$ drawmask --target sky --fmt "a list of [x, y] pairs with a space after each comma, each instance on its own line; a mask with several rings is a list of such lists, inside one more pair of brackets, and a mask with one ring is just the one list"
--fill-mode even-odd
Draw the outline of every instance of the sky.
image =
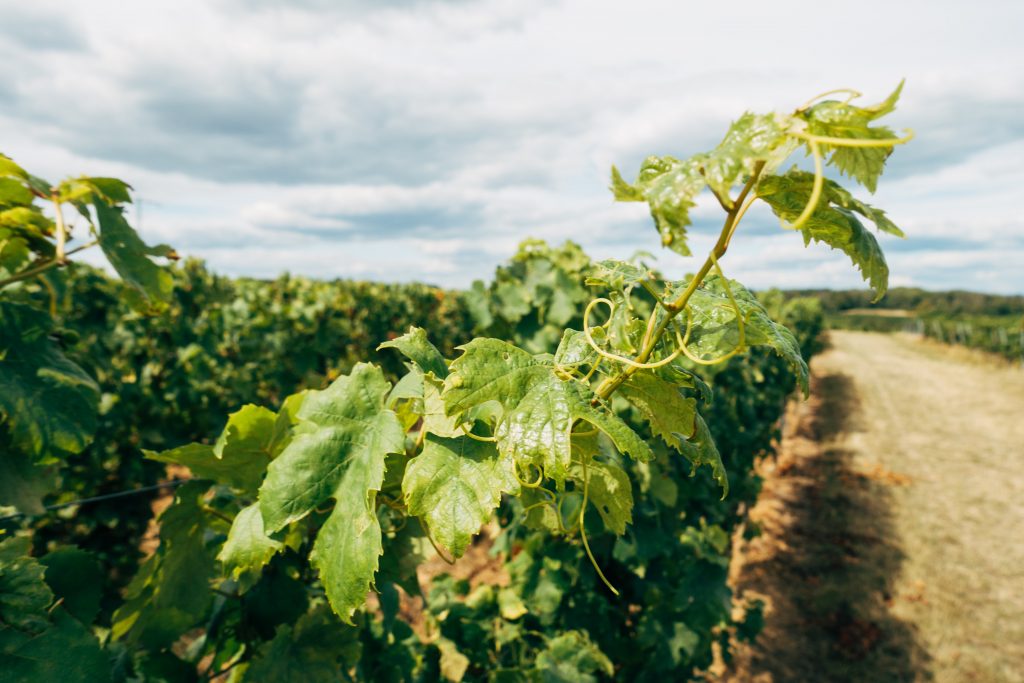
[[[632, 178], [647, 154], [685, 156], [710, 149], [743, 111], [789, 111], [820, 91], [847, 86], [863, 92], [866, 105], [882, 99], [905, 77], [903, 98], [888, 125], [915, 130], [915, 141], [896, 150], [874, 196], [857, 187], [858, 197], [886, 210], [909, 238], [878, 237], [890, 261], [891, 285], [1024, 293], [1024, 217], [1019, 209], [1024, 177], [1024, 1], [801, 2], [539, 2], [535, 0], [408, 0], [393, 2], [306, 0], [195, 0], [80, 3], [0, 0], [0, 151], [50, 181], [81, 174], [120, 176], [136, 188], [135, 224], [149, 242], [166, 242], [224, 274], [273, 277], [285, 271], [316, 277], [428, 282], [457, 288], [490, 276], [526, 237], [578, 241], [593, 258], [627, 258], [639, 248], [658, 253], [657, 267], [672, 278], [696, 269], [700, 262], [661, 249], [645, 204], [613, 202], [606, 185], [612, 164]], [[728, 274], [752, 287], [859, 287], [863, 282], [844, 256], [821, 244], [807, 248], [763, 209], [750, 211], [723, 264]], [[701, 260], [719, 232], [721, 208], [706, 194], [693, 212], [692, 247]]]

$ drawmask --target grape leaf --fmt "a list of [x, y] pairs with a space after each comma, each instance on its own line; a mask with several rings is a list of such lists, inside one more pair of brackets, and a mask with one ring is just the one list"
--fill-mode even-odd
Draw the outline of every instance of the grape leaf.
[[133, 288], [135, 295], [129, 301], [138, 311], [161, 310], [170, 302], [174, 281], [170, 271], [154, 263], [150, 257], [174, 257], [174, 251], [167, 245], [147, 246], [125, 219], [121, 208], [107, 204], [103, 199], [97, 198], [93, 203], [100, 227], [99, 244], [110, 263], [121, 278]]
[[10, 433], [12, 448], [22, 451], [43, 462], [82, 451], [91, 442], [95, 429], [100, 389], [89, 376], [62, 353], [58, 344], [49, 337], [53, 323], [46, 313], [21, 304], [0, 302], [0, 412], [6, 415], [3, 425]]
[[500, 502], [502, 493], [518, 494], [519, 488], [513, 463], [509, 458], [501, 456], [493, 443], [476, 441], [468, 437], [444, 438], [428, 433], [422, 453], [409, 462], [402, 484], [402, 490], [409, 513], [422, 518], [433, 539], [455, 557], [461, 557], [472, 538], [487, 521]]
[[600, 673], [610, 678], [615, 672], [611, 661], [590, 639], [585, 632], [573, 630], [562, 633], [547, 640], [545, 649], [538, 654], [534, 665], [541, 681], [584, 683], [596, 683], [599, 679], [596, 674]]
[[681, 395], [679, 387], [668, 382], [651, 372], [643, 371], [633, 374], [619, 389], [619, 393], [638, 409], [650, 425], [653, 434], [660, 437], [670, 446], [678, 448], [680, 444], [677, 434], [692, 435], [696, 410], [696, 400]]
[[650, 156], [643, 162], [636, 182], [631, 185], [624, 180], [616, 167], [612, 168], [612, 190], [616, 201], [647, 201], [663, 245], [684, 256], [691, 255], [686, 239], [686, 227], [691, 224], [688, 210], [695, 206], [695, 198], [706, 185], [701, 170], [699, 157], [681, 161], [671, 156], [661, 157]]
[[312, 563], [318, 570], [333, 609], [349, 624], [355, 610], [364, 603], [381, 555], [381, 531], [375, 509], [376, 494], [383, 483], [386, 454], [404, 452], [404, 433], [395, 413], [385, 408], [384, 403], [391, 386], [377, 367], [360, 362], [348, 376], [341, 376], [326, 390], [309, 393], [298, 413], [300, 423], [292, 440], [277, 459], [272, 461], [259, 494], [259, 503], [266, 529], [272, 533], [301, 518], [333, 497], [336, 506], [319, 532], [311, 556]]
[[592, 362], [596, 359], [597, 353], [589, 344], [584, 333], [576, 330], [566, 329], [553, 357], [553, 363], [558, 366], [565, 367], [570, 367]]
[[99, 643], [91, 631], [60, 607], [52, 613], [52, 620], [48, 627], [35, 635], [0, 625], [0, 660], [3, 664], [0, 675], [3, 681], [59, 681], [63, 683], [103, 683], [111, 680], [111, 666], [107, 653], [101, 650]]
[[376, 348], [379, 350], [385, 348], [395, 348], [416, 364], [425, 374], [433, 373], [434, 377], [443, 380], [448, 374], [448, 368], [444, 358], [434, 345], [430, 342], [424, 329], [413, 326], [407, 333], [393, 340], [382, 343]]
[[358, 663], [362, 651], [357, 630], [337, 623], [326, 609], [318, 609], [304, 615], [293, 626], [285, 624], [279, 627], [274, 639], [260, 648], [246, 672], [245, 680], [254, 683], [334, 683], [339, 680], [339, 671], [346, 671]]
[[594, 505], [607, 529], [618, 535], [623, 534], [627, 525], [632, 523], [633, 500], [631, 483], [628, 474], [620, 467], [612, 463], [591, 459], [585, 473], [582, 464], [574, 463], [571, 468], [571, 477], [579, 486], [579, 491], [587, 481], [588, 501]]
[[227, 538], [217, 558], [222, 562], [228, 575], [238, 581], [244, 574], [258, 571], [269, 562], [272, 557], [283, 548], [284, 544], [269, 537], [265, 532], [263, 520], [258, 504], [254, 503], [242, 509], [234, 519]]
[[759, 161], [769, 168], [776, 166], [791, 154], [796, 145], [785, 133], [787, 120], [774, 114], [756, 114], [748, 112], [732, 123], [721, 143], [699, 161], [708, 186], [724, 199], [728, 198], [731, 188], [746, 176], [752, 175]]
[[203, 618], [212, 600], [208, 582], [215, 574], [215, 557], [205, 540], [209, 531], [206, 514], [202, 508], [202, 499], [210, 484], [192, 480], [176, 489], [174, 503], [159, 516], [160, 544], [155, 554], [146, 561], [126, 589], [126, 600], [113, 615], [112, 636], [116, 639], [124, 638], [147, 648], [158, 649], [169, 645], [185, 631], [197, 625]]
[[0, 625], [9, 625], [20, 630], [37, 632], [45, 629], [48, 623], [47, 609], [54, 600], [53, 593], [44, 581], [45, 567], [28, 555], [31, 548], [31, 540], [26, 537], [13, 537], [0, 542]]
[[630, 262], [613, 259], [607, 259], [593, 264], [585, 281], [586, 286], [599, 286], [611, 290], [624, 290], [633, 288], [644, 282], [652, 282], [656, 280], [655, 274], [649, 269], [642, 265], [638, 265]]
[[25, 184], [13, 179], [0, 177], [0, 207], [6, 207], [15, 205], [24, 206], [31, 204], [33, 202], [34, 196], [30, 190], [23, 185]]
[[[733, 350], [739, 343], [739, 328], [736, 318], [736, 311], [726, 292], [723, 278], [717, 275], [709, 275], [691, 297], [687, 311], [690, 321], [691, 329], [688, 347], [699, 356], [719, 357]], [[742, 284], [729, 279], [729, 288], [735, 299], [744, 320], [744, 346], [769, 346], [786, 361], [797, 378], [805, 395], [809, 393], [809, 370], [801, 355], [798, 341], [786, 327], [772, 320], [763, 305]], [[684, 282], [674, 284], [674, 289], [680, 292], [686, 287]]]
[[86, 625], [91, 624], [99, 611], [104, 582], [106, 577], [96, 557], [90, 553], [75, 547], [63, 547], [53, 551], [42, 557], [39, 561], [45, 568], [45, 578], [46, 582], [67, 612]]
[[34, 465], [31, 458], [26, 453], [5, 447], [0, 443], [0, 482], [0, 507], [14, 507], [19, 513], [38, 514], [44, 511], [43, 498], [57, 488], [58, 475], [55, 467], [45, 467]]
[[[812, 240], [825, 243], [847, 255], [875, 291], [875, 302], [887, 291], [889, 271], [884, 255], [876, 239], [854, 215], [854, 211], [873, 221], [880, 230], [899, 236], [904, 234], [887, 217], [884, 212], [856, 200], [845, 190], [832, 181], [826, 180], [817, 206], [801, 229], [806, 246]], [[814, 178], [813, 174], [794, 169], [784, 175], [764, 177], [758, 188], [758, 196], [765, 201], [782, 221], [793, 222], [799, 217], [810, 199]]]
[[493, 339], [476, 339], [460, 348], [464, 354], [454, 361], [442, 395], [449, 414], [456, 415], [488, 401], [499, 402], [505, 410], [495, 429], [499, 450], [524, 466], [535, 465], [562, 487], [571, 461], [570, 431], [577, 420], [586, 421], [607, 434], [618, 449], [639, 460], [651, 458], [650, 449], [628, 425], [605, 409], [591, 405], [596, 399], [589, 387], [575, 380], [563, 380], [556, 376], [550, 362], [538, 359], [511, 344]]
[[[893, 92], [881, 103], [867, 107], [859, 107], [849, 103], [834, 101], [823, 101], [798, 114], [807, 122], [807, 133], [819, 136], [867, 140], [883, 140], [898, 137], [889, 127], [870, 125], [874, 120], [894, 110], [903, 86], [902, 81]], [[822, 154], [830, 154], [828, 162], [838, 168], [841, 173], [856, 180], [873, 193], [888, 157], [893, 151], [893, 146], [875, 147], [843, 147], [820, 144]]]
[[198, 477], [211, 479], [245, 492], [254, 493], [259, 486], [270, 461], [277, 417], [271, 410], [253, 405], [247, 405], [231, 414], [223, 432], [213, 446], [195, 443], [161, 452], [144, 451], [147, 458], [163, 462], [179, 464], [187, 467]]
[[707, 465], [711, 467], [713, 477], [723, 490], [722, 496], [723, 500], [727, 496], [729, 489], [729, 480], [719, 452], [708, 427], [703, 418], [698, 413], [696, 417], [694, 433], [690, 438], [681, 438], [681, 446], [680, 451], [693, 465], [695, 475], [698, 466]]

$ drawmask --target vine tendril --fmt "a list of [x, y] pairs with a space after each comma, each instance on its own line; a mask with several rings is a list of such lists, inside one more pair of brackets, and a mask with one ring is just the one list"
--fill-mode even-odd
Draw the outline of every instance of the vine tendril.
[[589, 475], [587, 467], [587, 460], [583, 457], [582, 464], [584, 484], [583, 489], [583, 498], [578, 521], [581, 539], [587, 555], [598, 576], [606, 586], [614, 595], [619, 596], [619, 591], [612, 585], [603, 572], [596, 560], [590, 548], [585, 529], [585, 515], [588, 502], [589, 484]]
[[616, 305], [610, 300], [602, 297], [591, 301], [585, 309], [583, 322], [585, 338], [590, 346], [602, 357], [639, 369], [652, 369], [664, 366], [671, 362], [683, 352], [677, 348], [671, 355], [656, 362], [640, 363], [630, 358], [609, 352], [599, 347], [593, 339], [589, 322], [589, 316], [594, 306], [601, 303], [607, 305], [613, 314]]

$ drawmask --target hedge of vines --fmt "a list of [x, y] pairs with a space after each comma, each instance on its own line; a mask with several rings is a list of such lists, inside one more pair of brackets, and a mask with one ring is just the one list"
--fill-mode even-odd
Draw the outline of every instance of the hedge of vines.
[[[52, 186], [2, 157], [1, 368], [6, 539], [0, 542], [0, 653], [13, 680], [254, 681], [413, 680], [645, 680], [694, 678], [738, 638], [752, 637], [760, 620], [758, 604], [735, 606], [726, 581], [731, 535], [758, 489], [751, 465], [770, 451], [783, 403], [796, 386], [807, 392], [806, 353], [812, 350], [821, 312], [808, 302], [760, 301], [719, 265], [749, 205], [762, 200], [791, 231], [844, 252], [881, 297], [889, 275], [878, 242], [860, 220], [892, 235], [902, 234], [887, 216], [823, 175], [826, 162], [872, 191], [894, 146], [910, 140], [873, 123], [894, 108], [900, 88], [877, 106], [814, 98], [789, 114], [742, 115], [715, 149], [686, 159], [649, 157], [633, 184], [612, 170], [615, 199], [647, 203], [664, 246], [689, 256], [685, 230], [696, 195], [708, 189], [726, 213], [719, 240], [696, 274], [672, 281], [641, 260], [591, 262], [575, 247], [528, 243], [490, 286], [476, 285], [451, 313], [455, 329], [471, 319], [479, 336], [455, 348], [449, 329], [388, 330], [371, 363], [347, 364], [327, 331], [323, 355], [303, 358], [293, 332], [308, 315], [288, 319], [295, 302], [275, 294], [193, 304], [194, 316], [141, 328], [136, 348], [95, 360], [110, 335], [109, 305], [74, 317], [76, 280], [67, 276], [68, 256], [96, 243], [126, 284], [117, 295], [139, 314], [164, 314], [175, 304], [174, 278], [153, 259], [176, 257], [170, 247], [145, 245], [123, 217], [129, 187], [109, 178], [77, 178]], [[55, 526], [26, 515], [55, 472], [71, 482], [94, 465], [66, 466], [94, 442], [107, 415], [129, 435], [97, 451], [96, 463], [115, 471], [134, 459], [122, 449], [137, 445], [148, 460], [188, 467], [194, 477], [178, 487], [159, 521], [159, 543], [118, 596], [104, 595], [104, 582], [132, 568], [60, 542], [91, 530]], [[169, 443], [146, 421], [191, 414], [198, 430], [233, 379], [231, 354], [244, 358], [236, 370], [248, 402], [228, 415], [226, 425], [184, 444]], [[421, 570], [433, 556], [453, 562], [477, 542], [482, 527], [494, 530], [482, 544], [503, 561], [496, 577], [473, 583], [443, 572], [424, 582]], [[181, 344], [203, 330], [202, 315], [227, 316], [237, 305], [243, 318], [271, 317], [250, 327], [259, 344], [216, 322], [203, 342]], [[309, 285], [328, 307], [310, 330], [331, 330], [338, 293], [328, 285]], [[126, 428], [135, 406], [153, 398], [166, 406]], [[814, 172], [780, 167], [798, 149], [813, 157]], [[207, 366], [208, 342], [220, 336], [220, 359]], [[71, 205], [86, 222], [72, 225], [60, 212]], [[291, 382], [328, 386], [287, 393]], [[143, 381], [144, 398], [120, 394]], [[53, 220], [37, 207], [40, 200], [54, 204]], [[83, 230], [91, 242], [69, 249]]]

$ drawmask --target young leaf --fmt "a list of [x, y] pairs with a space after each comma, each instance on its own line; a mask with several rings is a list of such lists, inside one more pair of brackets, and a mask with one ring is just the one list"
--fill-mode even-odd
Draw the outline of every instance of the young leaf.
[[461, 557], [472, 538], [488, 520], [500, 502], [502, 493], [518, 494], [519, 486], [511, 459], [500, 455], [493, 443], [481, 442], [465, 436], [451, 439], [428, 434], [422, 453], [408, 463], [402, 487], [409, 514], [422, 518], [433, 539], [455, 557]]
[[554, 354], [553, 361], [556, 366], [564, 367], [572, 367], [595, 361], [597, 354], [588, 342], [584, 333], [578, 330], [566, 329], [563, 333], [562, 339]]
[[694, 200], [706, 185], [701, 171], [700, 158], [696, 157], [682, 161], [671, 156], [661, 157], [650, 156], [643, 162], [636, 182], [632, 186], [623, 180], [617, 169], [612, 168], [612, 191], [617, 201], [647, 201], [663, 245], [684, 256], [691, 256], [686, 240], [686, 228], [691, 222], [688, 212], [695, 204]]
[[656, 279], [655, 274], [646, 267], [629, 262], [613, 259], [607, 259], [596, 263], [592, 266], [589, 274], [585, 281], [586, 286], [599, 286], [609, 290], [622, 290], [631, 289], [645, 282], [651, 282]]
[[332, 608], [349, 624], [355, 610], [363, 604], [376, 570], [381, 549], [381, 530], [376, 514], [375, 498], [383, 483], [386, 454], [404, 452], [404, 433], [396, 415], [383, 406], [391, 386], [377, 367], [361, 363], [347, 376], [342, 376], [325, 390], [308, 394], [298, 414], [301, 421], [294, 437], [278, 458], [271, 462], [266, 478], [259, 492], [259, 504], [267, 531], [272, 533], [301, 518], [331, 498], [335, 499], [335, 506], [317, 537], [310, 559], [319, 572]]
[[759, 162], [770, 168], [780, 163], [792, 152], [796, 145], [785, 133], [786, 119], [774, 114], [761, 115], [747, 112], [731, 125], [723, 140], [717, 147], [702, 158], [700, 162], [707, 185], [724, 199], [728, 197], [732, 187], [746, 176], [752, 175]]
[[[854, 211], [873, 221], [880, 230], [902, 237], [903, 233], [888, 218], [884, 212], [854, 199], [851, 194], [832, 181], [826, 180], [817, 206], [801, 230], [806, 246], [810, 241], [823, 242], [846, 253], [875, 291], [877, 302], [887, 291], [889, 270], [877, 240], [854, 215]], [[810, 199], [814, 178], [813, 174], [794, 169], [784, 175], [764, 177], [758, 187], [758, 197], [764, 200], [782, 221], [791, 222], [796, 220]]]
[[379, 350], [385, 348], [395, 348], [412, 361], [421, 369], [424, 374], [432, 373], [438, 379], [442, 380], [448, 375], [448, 367], [443, 357], [434, 345], [430, 342], [424, 329], [414, 326], [405, 334], [393, 340], [382, 343], [376, 348]]
[[[869, 107], [860, 107], [847, 103], [835, 101], [823, 101], [799, 114], [807, 123], [807, 132], [818, 136], [864, 140], [883, 140], [898, 137], [891, 129], [883, 126], [871, 127], [871, 123], [876, 119], [893, 111], [903, 86], [902, 81], [885, 101]], [[873, 147], [833, 147], [822, 143], [821, 148], [823, 153], [831, 153], [828, 162], [838, 168], [843, 174], [856, 180], [873, 193], [888, 157], [893, 152], [893, 146]]]

